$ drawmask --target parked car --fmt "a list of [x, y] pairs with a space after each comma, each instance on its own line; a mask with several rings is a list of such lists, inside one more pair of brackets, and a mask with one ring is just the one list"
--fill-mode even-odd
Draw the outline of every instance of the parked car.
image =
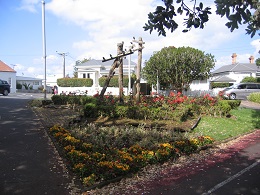
[[10, 86], [7, 81], [3, 80], [0, 79], [0, 94], [4, 94], [2, 95], [7, 96], [10, 92]]
[[226, 88], [222, 91], [221, 92], [225, 98], [232, 99], [230, 100], [239, 99], [245, 99], [252, 93], [256, 92], [260, 92], [260, 83], [238, 83], [240, 84], [235, 84], [231, 86]]

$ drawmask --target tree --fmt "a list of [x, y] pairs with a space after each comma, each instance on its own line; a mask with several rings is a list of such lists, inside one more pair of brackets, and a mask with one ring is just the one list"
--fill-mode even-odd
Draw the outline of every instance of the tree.
[[[166, 36], [166, 32], [165, 29], [170, 29], [172, 32], [178, 28], [178, 25], [173, 18], [174, 16], [181, 15], [185, 12], [186, 18], [184, 19], [184, 23], [186, 27], [182, 32], [188, 32], [192, 27], [197, 28], [203, 29], [206, 22], [208, 22], [211, 8], [209, 7], [205, 7], [201, 1], [198, 5], [196, 0], [190, 0], [193, 2], [193, 6], [189, 6], [184, 3], [189, 0], [176, 0], [176, 4], [179, 4], [180, 6], [175, 7], [173, 1], [174, 0], [163, 0], [165, 6], [157, 6], [156, 10], [152, 14], [151, 11], [148, 15], [148, 23], [143, 27], [145, 31], [149, 30], [151, 34], [153, 30], [158, 30], [158, 35]], [[238, 25], [247, 24], [246, 34], [250, 34], [252, 38], [260, 28], [260, 4], [259, 0], [215, 0], [214, 2], [216, 6], [216, 14], [222, 16], [220, 17], [226, 16], [229, 21], [225, 25], [233, 32], [234, 29], [238, 29]]]
[[260, 67], [260, 58], [257, 58], [255, 62], [258, 67]]
[[156, 53], [147, 61], [145, 66], [142, 72], [143, 77], [147, 80], [149, 84], [155, 85], [157, 81], [157, 76], [158, 74], [158, 79], [161, 86], [175, 90], [180, 91], [180, 92], [189, 87], [193, 80], [200, 80], [208, 78], [210, 75], [210, 71], [215, 65], [214, 61], [214, 56], [210, 54], [205, 54], [200, 50], [189, 47], [182, 47], [178, 48], [172, 47], [165, 47], [160, 51]]

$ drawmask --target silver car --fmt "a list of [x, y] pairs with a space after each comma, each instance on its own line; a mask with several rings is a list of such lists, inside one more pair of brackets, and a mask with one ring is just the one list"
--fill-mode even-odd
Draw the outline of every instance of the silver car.
[[251, 94], [249, 93], [260, 92], [260, 83], [238, 83], [240, 84], [235, 84], [229, 87], [225, 88], [222, 92], [224, 97], [230, 99], [234, 100], [235, 99], [245, 99]]

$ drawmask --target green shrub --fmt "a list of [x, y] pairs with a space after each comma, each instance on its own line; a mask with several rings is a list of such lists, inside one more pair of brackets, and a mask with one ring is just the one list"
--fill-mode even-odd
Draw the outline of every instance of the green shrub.
[[127, 117], [128, 107], [126, 106], [116, 106], [115, 110], [116, 114], [116, 117], [118, 117], [122, 118]]
[[84, 115], [85, 117], [89, 117], [94, 118], [98, 116], [97, 107], [97, 105], [93, 103], [87, 103], [86, 105], [85, 103], [84, 110]]
[[91, 87], [93, 84], [93, 80], [89, 78], [59, 78], [61, 79], [57, 79], [57, 82], [58, 86], [63, 87]]
[[51, 98], [54, 104], [57, 105], [65, 105], [69, 102], [68, 101], [69, 96], [61, 95], [53, 95]]
[[232, 84], [228, 83], [222, 83], [212, 82], [211, 85], [212, 89], [217, 88], [225, 88], [230, 86]]
[[98, 116], [109, 117], [113, 118], [116, 117], [115, 106], [111, 105], [98, 105], [97, 109], [98, 111]]
[[67, 100], [68, 102], [66, 103], [70, 104], [74, 104], [79, 105], [80, 103], [81, 96], [70, 96], [66, 97], [69, 99]]
[[[241, 103], [241, 100], [226, 100], [231, 107], [231, 109], [235, 109], [239, 107]], [[224, 101], [224, 100], [223, 99], [223, 101]]]
[[16, 89], [22, 89], [22, 84], [18, 83], [16, 83]]
[[258, 93], [251, 93], [248, 98], [248, 100], [253, 102], [260, 103], [260, 92], [256, 92]]
[[256, 83], [257, 82], [257, 78], [251, 77], [246, 77], [240, 82], [245, 82], [243, 83], [250, 82], [248, 83], [252, 82], [250, 83]]
[[87, 103], [92, 103], [97, 104], [97, 98], [91, 97], [93, 96], [89, 96], [83, 95], [85, 96], [81, 96], [80, 100], [80, 104], [83, 105], [85, 105]]
[[[110, 81], [109, 83], [109, 87], [116, 87], [120, 86], [118, 84], [118, 76], [113, 76]], [[106, 81], [107, 77], [103, 76], [104, 77], [100, 77], [99, 80], [99, 84], [102, 88], [103, 87]], [[129, 80], [128, 76], [124, 76], [123, 79], [123, 87], [128, 87], [128, 84]], [[132, 86], [134, 82], [134, 78], [132, 76], [131, 78], [131, 86]]]
[[220, 116], [227, 116], [229, 115], [231, 110], [231, 106], [229, 105], [228, 100], [221, 100], [221, 102], [220, 100], [215, 108], [216, 114], [218, 114]]

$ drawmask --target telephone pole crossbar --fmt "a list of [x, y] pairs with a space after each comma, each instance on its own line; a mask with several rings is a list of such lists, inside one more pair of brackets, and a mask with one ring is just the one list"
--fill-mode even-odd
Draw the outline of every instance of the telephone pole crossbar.
[[121, 54], [116, 55], [118, 56], [113, 57], [111, 56], [110, 58], [106, 59], [105, 60], [104, 56], [102, 62], [104, 62], [108, 61], [122, 57], [133, 54], [135, 52], [131, 50], [129, 52], [125, 53], [125, 52]]

